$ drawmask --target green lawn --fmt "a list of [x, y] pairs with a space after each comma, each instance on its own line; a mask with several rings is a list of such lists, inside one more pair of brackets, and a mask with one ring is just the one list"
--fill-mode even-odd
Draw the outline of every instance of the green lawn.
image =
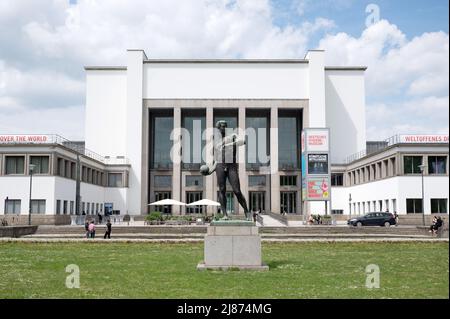
[[[269, 272], [221, 271], [196, 271], [196, 265], [203, 257], [203, 244], [134, 243], [124, 244], [78, 243], [62, 244], [0, 243], [0, 298], [235, 298], [449, 298], [449, 243], [263, 243], [263, 259], [271, 267]], [[80, 268], [81, 287], [77, 290], [64, 287], [67, 274], [64, 267], [69, 264], [77, 264]], [[366, 274], [365, 269], [368, 264], [377, 264], [381, 271], [380, 289], [365, 289]]]

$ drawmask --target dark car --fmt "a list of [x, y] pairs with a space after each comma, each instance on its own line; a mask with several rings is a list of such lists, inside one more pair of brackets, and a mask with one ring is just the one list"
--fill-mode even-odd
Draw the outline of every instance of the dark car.
[[353, 226], [382, 226], [389, 227], [396, 224], [396, 221], [394, 215], [390, 213], [386, 212], [372, 212], [365, 215], [356, 217], [348, 220], [347, 224]]

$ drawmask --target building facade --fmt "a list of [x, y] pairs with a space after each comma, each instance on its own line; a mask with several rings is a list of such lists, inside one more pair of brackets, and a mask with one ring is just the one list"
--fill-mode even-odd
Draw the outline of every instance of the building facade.
[[[155, 209], [174, 214], [204, 213], [203, 208], [170, 207], [149, 207], [150, 203], [167, 197], [188, 203], [204, 198], [217, 200], [217, 183], [215, 174], [204, 176], [198, 171], [201, 165], [213, 160], [214, 128], [216, 120], [226, 120], [230, 129], [237, 129], [237, 134], [248, 142], [238, 152], [241, 189], [251, 210], [303, 215], [311, 213], [352, 215], [377, 210], [396, 211], [400, 214], [414, 212], [448, 212], [448, 135], [439, 140], [412, 141], [401, 138], [379, 142], [366, 142], [365, 95], [364, 75], [366, 68], [361, 66], [337, 67], [325, 66], [325, 52], [318, 50], [309, 51], [304, 59], [284, 60], [163, 60], [149, 59], [143, 50], [128, 50], [126, 66], [86, 66], [86, 101], [85, 144], [70, 142], [54, 136], [0, 136], [0, 198], [6, 202], [0, 214], [28, 214], [30, 163], [45, 167], [43, 171], [33, 173], [32, 211], [47, 215], [115, 212], [119, 214], [143, 215]], [[301, 131], [309, 128], [329, 129], [329, 159], [331, 170], [331, 202], [302, 202]], [[227, 210], [232, 214], [244, 214], [228, 185]], [[429, 166], [424, 172], [425, 201], [420, 202], [422, 174], [416, 173], [419, 162]], [[76, 207], [76, 193], [80, 196], [80, 207]]]

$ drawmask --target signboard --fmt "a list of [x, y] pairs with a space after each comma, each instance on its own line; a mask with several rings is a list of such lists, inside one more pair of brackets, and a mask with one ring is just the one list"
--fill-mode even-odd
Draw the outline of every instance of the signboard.
[[22, 135], [24, 134], [16, 135], [1, 135], [0, 133], [0, 144], [41, 144], [52, 143], [52, 139], [53, 140], [51, 135]]
[[302, 163], [302, 201], [330, 201], [330, 182], [331, 178], [330, 173], [329, 150], [329, 128], [307, 128], [302, 131], [301, 139], [302, 147], [301, 165]]
[[400, 135], [400, 143], [449, 143], [449, 135]]
[[305, 147], [307, 152], [317, 152], [315, 151], [328, 152], [329, 150], [329, 133], [328, 129], [310, 129], [305, 131]]
[[307, 200], [312, 201], [316, 200], [320, 201], [329, 200], [330, 198], [330, 191], [329, 186], [330, 188], [329, 178], [327, 177], [311, 177], [307, 179], [307, 183], [306, 196]]
[[317, 175], [328, 174], [328, 154], [308, 154], [308, 174], [311, 175]]

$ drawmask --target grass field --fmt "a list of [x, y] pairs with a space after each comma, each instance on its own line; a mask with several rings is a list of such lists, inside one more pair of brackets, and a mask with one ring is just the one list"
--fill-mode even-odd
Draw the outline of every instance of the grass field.
[[[33, 244], [29, 243], [0, 243], [0, 298], [449, 298], [449, 243], [263, 243], [263, 259], [271, 267], [269, 272], [221, 271], [196, 271], [196, 265], [203, 257], [203, 244], [135, 243], [124, 244], [78, 243]], [[80, 269], [80, 289], [69, 289], [65, 287], [66, 276], [65, 267], [69, 264], [77, 264]], [[379, 289], [367, 289], [365, 269], [368, 264], [375, 264], [380, 267], [381, 281]]]

